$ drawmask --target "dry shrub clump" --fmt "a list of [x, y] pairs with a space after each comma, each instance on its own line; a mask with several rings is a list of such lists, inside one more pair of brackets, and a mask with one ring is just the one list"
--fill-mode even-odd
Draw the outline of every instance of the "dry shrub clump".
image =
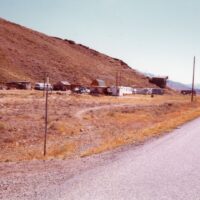
[[2, 122], [0, 122], [0, 131], [4, 131], [5, 129], [5, 124]]
[[77, 151], [78, 145], [76, 142], [66, 142], [68, 143], [58, 145], [56, 146], [52, 146], [52, 147], [48, 149], [48, 156], [49, 158], [54, 157], [62, 158], [63, 159], [68, 157], [68, 158], [73, 155]]
[[79, 134], [80, 130], [81, 130], [81, 126], [79, 125], [75, 126], [74, 123], [70, 123], [70, 121], [54, 121], [50, 123], [48, 129], [49, 127], [49, 131], [52, 132], [67, 136], [71, 136]]

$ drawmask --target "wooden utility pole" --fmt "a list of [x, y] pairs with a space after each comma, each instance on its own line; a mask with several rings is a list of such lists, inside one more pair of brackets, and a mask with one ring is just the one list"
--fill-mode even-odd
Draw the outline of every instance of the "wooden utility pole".
[[48, 118], [48, 98], [49, 84], [49, 77], [46, 77], [46, 82], [44, 86], [45, 88], [45, 92], [46, 90], [45, 95], [46, 93], [45, 100], [45, 127], [44, 142], [44, 156], [46, 156], [46, 150], [47, 136], [47, 132]]
[[122, 74], [120, 70], [119, 75], [119, 86], [123, 85], [122, 84]]
[[45, 71], [44, 74], [44, 78], [43, 82], [44, 86], [43, 91], [43, 98], [45, 95], [45, 87], [46, 77], [47, 75]]
[[118, 72], [116, 72], [116, 88], [117, 88], [119, 84], [118, 83], [119, 79], [118, 81]]
[[194, 85], [195, 71], [195, 57], [194, 55], [193, 64], [193, 71], [192, 84], [192, 89], [191, 98], [191, 102], [193, 102], [194, 98]]

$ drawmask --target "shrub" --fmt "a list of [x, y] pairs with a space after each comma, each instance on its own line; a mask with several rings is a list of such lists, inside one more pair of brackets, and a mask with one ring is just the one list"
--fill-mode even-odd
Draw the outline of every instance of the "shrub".
[[0, 131], [6, 130], [5, 129], [5, 127], [4, 123], [0, 122]]

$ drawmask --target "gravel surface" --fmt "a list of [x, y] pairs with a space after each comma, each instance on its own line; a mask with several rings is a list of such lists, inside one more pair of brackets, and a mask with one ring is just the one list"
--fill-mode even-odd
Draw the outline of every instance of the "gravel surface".
[[118, 150], [114, 152], [110, 152], [99, 155], [81, 159], [69, 160], [36, 161], [17, 163], [0, 163], [0, 199], [10, 200], [14, 200], [18, 199], [23, 200], [36, 200], [40, 199], [57, 200], [129, 200], [200, 200], [200, 176], [199, 172], [200, 168], [200, 119], [196, 119], [169, 134], [159, 138], [148, 141], [145, 145], [133, 146]]

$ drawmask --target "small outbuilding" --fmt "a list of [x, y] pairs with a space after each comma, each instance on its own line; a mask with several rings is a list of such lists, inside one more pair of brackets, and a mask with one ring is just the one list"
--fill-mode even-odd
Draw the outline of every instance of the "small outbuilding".
[[56, 90], [64, 91], [72, 89], [71, 88], [71, 84], [67, 81], [61, 81], [57, 82], [57, 83], [53, 85], [53, 89]]

